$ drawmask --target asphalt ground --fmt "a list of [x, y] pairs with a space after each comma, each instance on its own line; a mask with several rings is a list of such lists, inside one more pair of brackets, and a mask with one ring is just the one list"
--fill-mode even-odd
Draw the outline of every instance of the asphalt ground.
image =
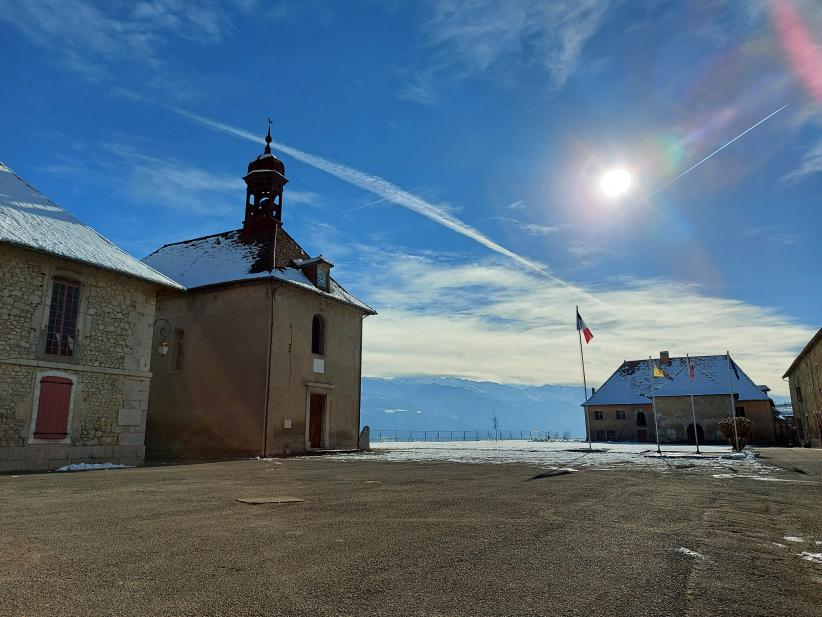
[[[662, 472], [640, 469], [586, 470], [529, 481], [542, 470], [531, 466], [434, 463], [393, 463], [316, 457], [267, 461], [240, 461], [101, 471], [0, 476], [0, 615], [249, 615], [679, 615], [702, 616], [736, 615], [815, 616], [822, 614], [822, 564], [802, 559], [800, 553], [822, 551], [822, 450], [764, 450], [762, 461], [782, 468], [770, 476], [790, 481], [761, 481], [745, 477], [715, 478], [703, 469]], [[303, 497], [304, 502], [252, 505], [237, 502], [238, 497]], [[683, 554], [683, 547], [701, 556]]]

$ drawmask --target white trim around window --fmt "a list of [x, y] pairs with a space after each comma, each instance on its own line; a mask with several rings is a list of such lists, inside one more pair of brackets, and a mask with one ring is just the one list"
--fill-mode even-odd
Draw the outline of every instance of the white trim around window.
[[[36, 372], [36, 378], [33, 404], [28, 434], [27, 444], [32, 445], [67, 445], [71, 443], [71, 431], [77, 386], [77, 374], [60, 371], [45, 370]], [[70, 380], [72, 383], [72, 388], [69, 403], [69, 411], [67, 419], [67, 434], [65, 438], [61, 440], [47, 439], [38, 439], [33, 436], [36, 428], [40, 397], [41, 383], [44, 377], [58, 377]]]

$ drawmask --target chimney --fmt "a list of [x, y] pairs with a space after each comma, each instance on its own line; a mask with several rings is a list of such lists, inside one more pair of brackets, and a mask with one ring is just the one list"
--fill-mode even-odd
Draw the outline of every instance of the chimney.
[[667, 351], [660, 351], [659, 360], [661, 366], [670, 366], [670, 361], [669, 352]]
[[596, 391], [595, 387], [591, 387], [591, 396], [594, 396], [596, 392]]

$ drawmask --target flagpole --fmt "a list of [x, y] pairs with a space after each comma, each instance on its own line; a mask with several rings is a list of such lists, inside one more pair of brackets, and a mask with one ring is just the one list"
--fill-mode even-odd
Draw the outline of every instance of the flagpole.
[[734, 430], [735, 450], [740, 452], [739, 446], [739, 442], [737, 429], [735, 405], [731, 373], [731, 361], [729, 351], [726, 350], [726, 355], [728, 362], [729, 391], [731, 410], [731, 416]]
[[700, 454], [698, 439], [698, 435], [694, 404], [693, 387], [693, 377], [691, 361], [688, 354], [686, 354], [689, 376], [689, 384], [690, 402], [692, 413], [694, 431], [694, 435], [696, 447], [696, 453]]
[[588, 397], [587, 382], [584, 363], [584, 356], [582, 344], [582, 335], [579, 326], [579, 315], [578, 306], [576, 306], [576, 313], [575, 318], [577, 327], [582, 370], [584, 391], [584, 395], [583, 404], [588, 444], [590, 450], [592, 449], [591, 432], [587, 403]]
[[649, 355], [649, 360], [651, 372], [652, 384], [652, 407], [654, 419], [655, 427], [655, 433], [656, 437], [657, 447], [658, 454], [661, 454], [661, 450], [659, 438], [659, 432], [658, 428], [657, 415], [655, 405], [655, 382], [654, 367], [652, 358]]

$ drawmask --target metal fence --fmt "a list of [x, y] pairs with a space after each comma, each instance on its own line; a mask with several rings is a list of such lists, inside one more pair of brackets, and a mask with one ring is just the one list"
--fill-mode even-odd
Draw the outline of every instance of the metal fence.
[[561, 434], [557, 432], [534, 430], [415, 430], [390, 429], [371, 429], [371, 442], [408, 442], [412, 441], [435, 442], [464, 441], [494, 441], [511, 440], [534, 441], [579, 441], [579, 438], [571, 437], [569, 432]]

